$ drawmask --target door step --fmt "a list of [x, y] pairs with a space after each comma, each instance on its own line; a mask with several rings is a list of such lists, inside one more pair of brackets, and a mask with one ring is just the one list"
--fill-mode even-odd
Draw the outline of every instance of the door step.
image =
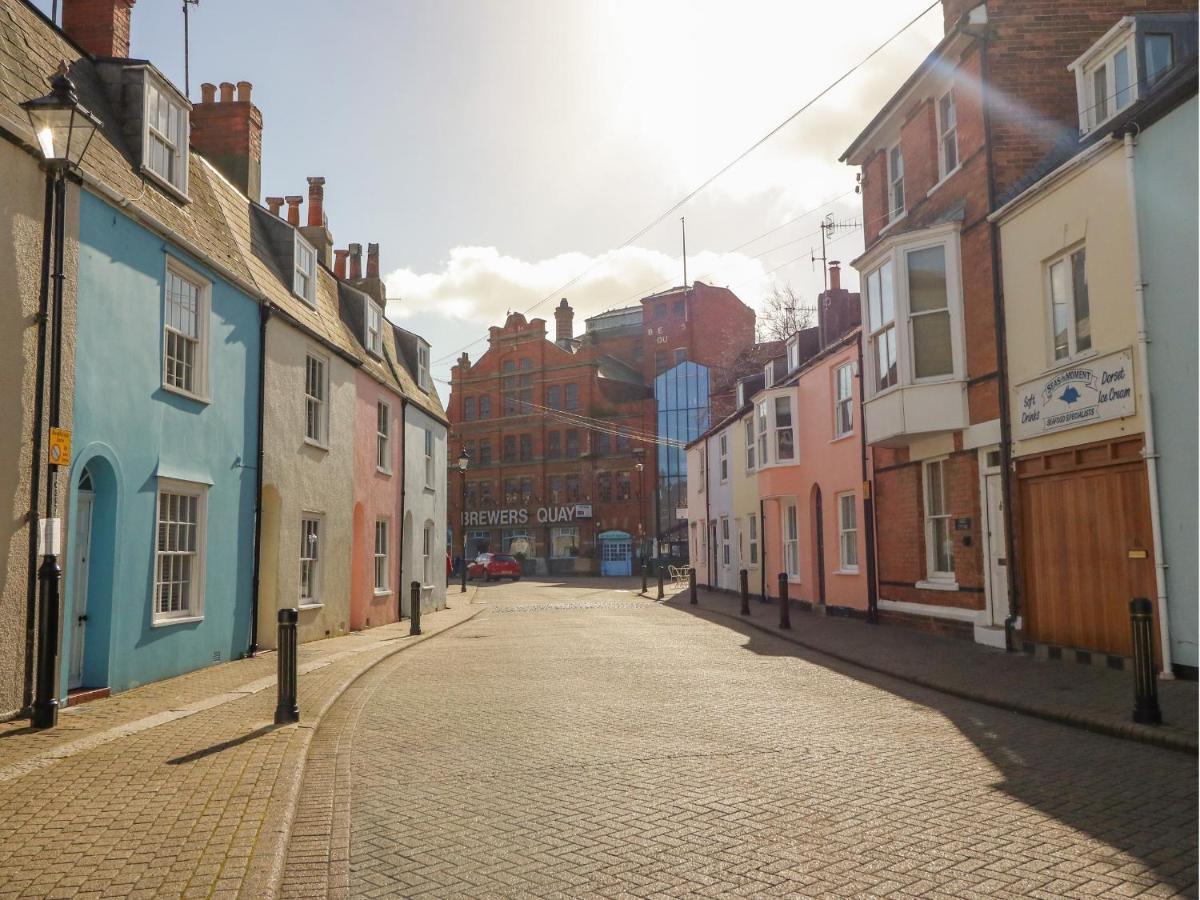
[[92, 688], [83, 687], [68, 691], [67, 704], [68, 707], [75, 706], [85, 703], [109, 697], [111, 693], [110, 688], [106, 687]]

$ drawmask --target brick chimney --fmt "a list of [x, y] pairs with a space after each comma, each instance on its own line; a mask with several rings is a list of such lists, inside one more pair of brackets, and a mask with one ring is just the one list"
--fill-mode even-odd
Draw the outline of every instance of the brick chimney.
[[284, 197], [288, 207], [287, 214], [287, 220], [289, 224], [299, 227], [300, 223], [300, 206], [304, 200], [303, 196], [295, 195]]
[[328, 268], [332, 265], [333, 237], [327, 226], [327, 218], [324, 212], [324, 177], [308, 177], [308, 204], [307, 225], [299, 227], [300, 233], [316, 250], [321, 263]]
[[367, 249], [366, 278], [379, 278], [380, 267], [379, 260], [379, 253], [380, 245], [377, 243], [368, 243]]
[[62, 16], [62, 30], [76, 43], [94, 57], [128, 58], [130, 50], [131, 12], [136, 0], [64, 0]]
[[347, 259], [349, 251], [345, 249], [339, 249], [334, 251], [335, 260], [334, 269], [335, 275], [340, 279], [346, 279], [347, 275]]
[[840, 261], [834, 260], [829, 262], [829, 291], [837, 291], [841, 289], [840, 278]]
[[562, 298], [559, 305], [555, 310], [555, 319], [556, 325], [555, 340], [560, 346], [565, 342], [573, 339], [573, 310], [566, 298]]
[[351, 244], [351, 270], [349, 279], [354, 286], [368, 294], [380, 304], [386, 306], [386, 287], [380, 276], [380, 247], [378, 243], [368, 243], [367, 248], [365, 276], [363, 275], [358, 261], [361, 253], [361, 244]]
[[220, 100], [216, 98], [217, 88], [209, 82], [201, 85], [201, 101], [192, 107], [190, 144], [251, 200], [258, 203], [261, 192], [262, 140], [263, 121], [261, 113], [251, 100], [252, 84], [241, 80], [236, 86], [227, 82], [220, 85]]
[[362, 279], [362, 268], [361, 263], [362, 247], [360, 243], [351, 243], [349, 246], [349, 280], [356, 281]]

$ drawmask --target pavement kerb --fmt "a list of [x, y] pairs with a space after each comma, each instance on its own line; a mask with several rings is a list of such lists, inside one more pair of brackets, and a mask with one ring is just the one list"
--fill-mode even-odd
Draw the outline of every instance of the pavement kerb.
[[[280, 770], [291, 773], [278, 796], [279, 785], [274, 789], [251, 854], [246, 876], [238, 894], [247, 897], [279, 897], [288, 844], [308, 760], [309, 749], [316, 731], [328, 711], [352, 685], [379, 665], [400, 653], [455, 629], [478, 616], [490, 607], [481, 606], [468, 616], [436, 632], [425, 633], [399, 645], [349, 676], [331, 692], [316, 713], [295, 726], [299, 737], [287, 748]], [[473, 603], [479, 589], [474, 586], [468, 603]], [[457, 602], [462, 603], [463, 597], [460, 593]]]
[[[981, 703], [1004, 710], [1121, 739], [1147, 744], [1178, 752], [1196, 754], [1200, 749], [1198, 741], [1167, 733], [1155, 732], [1151, 726], [1141, 726], [1134, 723], [1120, 725], [1079, 714], [1075, 714], [1027, 703], [1000, 698], [978, 691], [955, 687], [944, 683], [903, 673], [816, 645], [740, 615], [701, 605], [691, 606], [685, 599], [682, 605], [687, 606], [689, 612], [709, 613], [733, 620], [784, 641], [851, 665], [955, 697]], [[657, 601], [669, 606], [682, 595], [677, 595]]]

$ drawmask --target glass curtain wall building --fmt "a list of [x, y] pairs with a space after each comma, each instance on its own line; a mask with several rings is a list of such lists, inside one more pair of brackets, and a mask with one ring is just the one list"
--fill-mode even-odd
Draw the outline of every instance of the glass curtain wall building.
[[709, 426], [709, 368], [691, 361], [684, 361], [655, 377], [654, 388], [657, 413], [657, 435], [659, 439], [677, 442], [677, 446], [660, 444], [657, 451], [658, 471], [656, 496], [658, 556], [685, 561], [688, 554], [687, 521], [678, 517], [678, 511], [687, 504], [687, 467], [684, 446], [699, 437]]

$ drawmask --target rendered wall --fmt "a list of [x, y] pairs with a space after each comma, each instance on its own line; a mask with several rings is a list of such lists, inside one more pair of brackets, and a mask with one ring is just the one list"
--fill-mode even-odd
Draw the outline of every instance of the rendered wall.
[[[75, 421], [69, 499], [74, 510], [79, 478], [86, 465], [94, 472], [96, 495], [88, 595], [85, 682], [122, 690], [244, 655], [250, 640], [259, 337], [258, 303], [218, 279], [214, 273], [93, 195], [84, 192], [80, 202], [80, 246]], [[164, 476], [208, 484], [203, 619], [160, 626], [152, 624], [157, 496], [157, 479]], [[183, 397], [162, 389], [163, 282], [168, 254], [211, 280], [209, 404]], [[76, 572], [66, 565], [63, 622], [72, 623]], [[72, 632], [64, 627], [61, 682], [64, 695]]]
[[[404, 615], [409, 615], [410, 605], [409, 586], [414, 579], [422, 582], [422, 611], [445, 608], [447, 597], [446, 587], [447, 475], [447, 440], [445, 427], [409, 402], [405, 410], [404, 447], [405, 485], [405, 510], [401, 583], [404, 587], [403, 605]], [[433, 543], [431, 549], [431, 577], [427, 582], [423, 576], [423, 525], [428, 521], [433, 523]], [[427, 484], [424, 452], [426, 427], [433, 430], [433, 485]], [[449, 486], [456, 490], [461, 489], [455, 472], [455, 483]]]

